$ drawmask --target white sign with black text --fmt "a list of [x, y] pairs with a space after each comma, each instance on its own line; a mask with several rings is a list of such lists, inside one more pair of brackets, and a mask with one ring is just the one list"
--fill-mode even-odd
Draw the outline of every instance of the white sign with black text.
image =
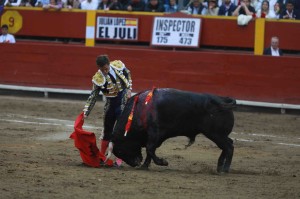
[[138, 38], [138, 19], [136, 18], [132, 18], [112, 17], [106, 17], [98, 16], [97, 19], [97, 29], [96, 38], [99, 39], [103, 39], [124, 40], [137, 40]]
[[167, 46], [190, 47], [199, 47], [199, 41], [201, 22], [201, 18], [187, 18], [155, 17], [153, 27], [151, 44], [158, 46]]

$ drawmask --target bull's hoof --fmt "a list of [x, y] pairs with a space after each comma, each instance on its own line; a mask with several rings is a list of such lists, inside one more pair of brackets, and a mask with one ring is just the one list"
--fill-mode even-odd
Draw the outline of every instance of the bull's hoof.
[[140, 170], [149, 170], [149, 167], [148, 166], [143, 164], [144, 165], [142, 165], [139, 167], [137, 168]]
[[220, 174], [224, 174], [229, 173], [229, 168], [227, 168], [227, 169], [222, 167], [218, 167], [217, 170], [218, 173]]
[[164, 159], [158, 159], [154, 160], [154, 162], [156, 165], [163, 166], [168, 166], [168, 162]]
[[217, 172], [220, 173], [224, 172], [223, 171], [223, 166], [218, 166], [217, 168]]
[[159, 165], [164, 166], [168, 166], [168, 162], [164, 159], [161, 159], [161, 164]]

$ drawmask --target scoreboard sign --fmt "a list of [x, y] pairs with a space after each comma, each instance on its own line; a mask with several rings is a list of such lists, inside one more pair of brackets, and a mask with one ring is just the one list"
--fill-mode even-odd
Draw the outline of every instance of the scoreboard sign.
[[184, 18], [162, 17], [155, 17], [154, 22], [152, 33], [152, 37], [151, 44], [155, 46], [164, 46], [185, 47], [199, 47], [199, 41], [201, 25], [201, 18]]

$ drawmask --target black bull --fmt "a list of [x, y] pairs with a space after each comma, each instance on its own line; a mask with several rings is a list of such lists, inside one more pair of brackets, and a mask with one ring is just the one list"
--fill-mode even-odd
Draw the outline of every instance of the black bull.
[[[217, 164], [217, 172], [228, 172], [231, 164], [234, 149], [233, 142], [228, 136], [231, 132], [234, 125], [234, 117], [232, 109], [236, 104], [236, 100], [229, 98], [216, 96], [208, 94], [201, 94], [173, 89], [164, 88], [154, 90], [152, 99], [145, 105], [145, 100], [150, 91], [145, 91], [137, 94], [138, 99], [134, 106], [134, 96], [130, 98], [115, 126], [112, 139], [114, 155], [124, 160], [129, 165], [133, 167], [140, 166], [143, 159], [142, 154], [142, 147], [146, 147], [146, 153], [147, 155], [142, 167], [148, 168], [152, 159], [156, 165], [167, 166], [168, 162], [162, 158], [157, 157], [155, 153], [156, 149], [168, 138], [179, 136], [185, 136], [189, 138], [188, 146], [194, 143], [196, 135], [201, 133], [216, 144], [222, 151]], [[126, 136], [124, 134], [129, 115], [133, 109], [134, 112], [131, 126]]]

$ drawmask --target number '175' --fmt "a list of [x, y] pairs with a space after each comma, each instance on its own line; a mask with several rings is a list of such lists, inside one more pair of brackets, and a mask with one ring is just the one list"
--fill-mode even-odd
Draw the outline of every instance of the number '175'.
[[168, 38], [166, 37], [157, 37], [157, 43], [167, 43], [168, 42]]

